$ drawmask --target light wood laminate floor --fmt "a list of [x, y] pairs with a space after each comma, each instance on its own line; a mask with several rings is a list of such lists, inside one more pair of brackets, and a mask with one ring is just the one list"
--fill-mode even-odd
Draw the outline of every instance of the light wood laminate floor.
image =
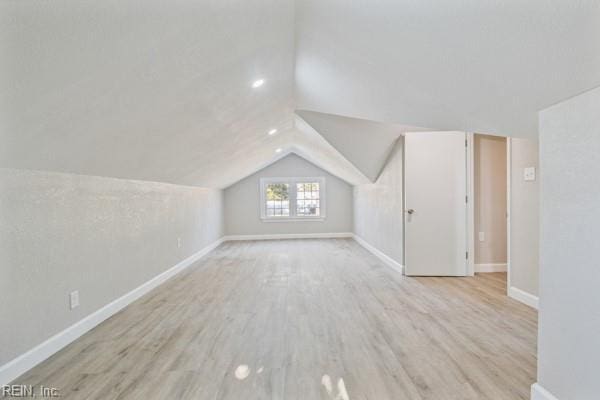
[[142, 298], [18, 379], [16, 383], [59, 387], [63, 399], [190, 399], [357, 400], [482, 399], [505, 400], [529, 399], [529, 386], [535, 381], [537, 312], [505, 296], [505, 274], [482, 274], [472, 278], [410, 278], [399, 275], [350, 239], [227, 242], [195, 265]]

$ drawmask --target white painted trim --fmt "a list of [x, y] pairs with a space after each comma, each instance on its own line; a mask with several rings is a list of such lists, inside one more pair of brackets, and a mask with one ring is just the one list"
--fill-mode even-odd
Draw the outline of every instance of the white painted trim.
[[0, 386], [7, 384], [57, 352], [133, 302], [163, 283], [185, 269], [220, 245], [225, 240], [222, 238], [190, 256], [169, 269], [82, 319], [74, 324], [0, 367]]
[[531, 387], [531, 400], [558, 400], [558, 398], [553, 395], [547, 390], [543, 388], [540, 384], [536, 382]]
[[467, 262], [467, 276], [474, 276], [475, 272], [477, 272], [475, 266], [475, 197], [475, 192], [474, 188], [475, 184], [475, 148], [474, 144], [475, 134], [470, 132], [467, 135], [467, 187], [467, 194], [468, 198], [467, 207], [467, 250], [469, 254]]
[[508, 296], [527, 305], [536, 309], [538, 309], [539, 298], [536, 296], [515, 287], [510, 286], [508, 290]]
[[488, 263], [484, 264], [474, 264], [474, 271], [477, 273], [483, 273], [502, 272], [506, 272], [507, 270], [507, 264], [505, 263]]
[[267, 217], [263, 218], [261, 217], [262, 222], [269, 223], [275, 223], [298, 222], [321, 222], [325, 221], [326, 217]]
[[341, 232], [339, 233], [316, 233], [282, 234], [270, 234], [248, 235], [230, 235], [223, 237], [224, 241], [237, 241], [260, 240], [272, 240], [295, 239], [308, 239], [331, 238], [350, 238], [354, 235], [350, 232]]
[[506, 158], [507, 190], [506, 194], [507, 198], [506, 200], [507, 208], [506, 212], [507, 228], [507, 237], [506, 241], [507, 247], [507, 295], [510, 295], [509, 291], [511, 287], [511, 260], [512, 256], [511, 249], [511, 232], [512, 204], [511, 200], [512, 186], [512, 142], [510, 137], [507, 137], [506, 144]]
[[379, 258], [387, 265], [396, 271], [402, 274], [404, 273], [404, 266], [397, 262], [387, 255], [367, 242], [359, 236], [354, 233], [352, 236], [354, 240], [366, 249]]

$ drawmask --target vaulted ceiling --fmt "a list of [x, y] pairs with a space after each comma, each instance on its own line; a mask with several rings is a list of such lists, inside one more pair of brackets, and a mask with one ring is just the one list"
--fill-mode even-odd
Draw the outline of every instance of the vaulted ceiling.
[[[240, 175], [264, 164], [273, 157], [275, 148], [289, 142], [294, 122], [294, 4], [290, 1], [153, 1], [107, 0], [98, 1], [29, 0], [0, 2], [0, 29], [2, 64], [0, 97], [2, 148], [1, 160], [4, 166], [219, 187], [239, 179]], [[252, 81], [266, 79], [263, 87], [252, 89]], [[265, 133], [276, 127], [281, 135], [271, 138]]]
[[[256, 171], [292, 150], [354, 185], [374, 181], [391, 144], [401, 133], [418, 128], [464, 130], [509, 135], [536, 137], [538, 111], [562, 99], [600, 85], [600, 1], [499, 1], [457, 0], [441, 3], [433, 0], [362, 1], [276, 0], [149, 0], [142, 2], [131, 0], [3, 0], [0, 5], [0, 167], [46, 170], [222, 188]], [[262, 87], [251, 87], [257, 79], [265, 79]]]
[[537, 112], [555, 103], [600, 85], [600, 1], [576, 0], [448, 0], [354, 0], [303, 0], [297, 2], [296, 68], [297, 108], [391, 123], [430, 127], [439, 130], [462, 130], [514, 136], [537, 137]]

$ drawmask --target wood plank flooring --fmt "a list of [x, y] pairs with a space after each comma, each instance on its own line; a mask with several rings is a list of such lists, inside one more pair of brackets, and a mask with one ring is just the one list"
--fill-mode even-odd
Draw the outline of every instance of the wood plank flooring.
[[535, 381], [537, 312], [505, 296], [505, 274], [482, 274], [472, 278], [410, 278], [399, 275], [350, 239], [227, 242], [195, 265], [120, 312], [13, 383], [58, 387], [63, 399], [119, 399], [338, 400], [529, 399], [529, 386]]

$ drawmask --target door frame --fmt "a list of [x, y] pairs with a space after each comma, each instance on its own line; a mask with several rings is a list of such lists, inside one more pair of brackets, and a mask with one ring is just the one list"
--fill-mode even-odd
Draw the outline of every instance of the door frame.
[[468, 253], [467, 264], [467, 276], [474, 276], [475, 272], [475, 265], [474, 261], [475, 257], [475, 212], [474, 201], [475, 197], [474, 184], [475, 179], [474, 156], [474, 140], [475, 134], [472, 132], [467, 132], [467, 164], [466, 168], [467, 174], [467, 200], [466, 204], [467, 210], [467, 249]]
[[512, 140], [509, 136], [506, 139], [506, 160], [507, 164], [506, 168], [507, 180], [507, 188], [506, 193], [507, 197], [506, 202], [507, 208], [506, 212], [507, 230], [507, 285], [506, 290], [507, 296], [511, 296], [509, 294], [511, 286], [511, 220], [512, 216], [511, 209], [511, 197], [512, 175]]
[[[468, 272], [469, 276], [474, 276], [475, 269], [474, 256], [475, 242], [477, 239], [475, 235], [475, 211], [474, 174], [475, 170], [474, 161], [474, 141], [475, 133], [468, 133], [468, 193], [469, 199], [468, 204], [468, 227], [467, 225], [468, 237], [469, 256], [468, 263]], [[511, 236], [511, 179], [512, 172], [511, 161], [511, 138], [506, 136], [506, 197], [507, 195], [506, 210], [507, 238], [507, 285], [506, 292], [508, 296], [508, 291], [511, 286], [511, 248], [510, 244]]]

